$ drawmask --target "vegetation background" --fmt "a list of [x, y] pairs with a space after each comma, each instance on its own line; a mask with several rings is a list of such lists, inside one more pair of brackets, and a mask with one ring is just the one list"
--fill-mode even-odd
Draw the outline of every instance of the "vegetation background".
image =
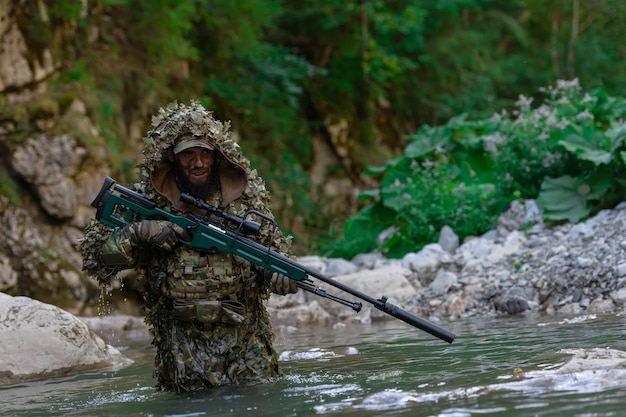
[[[170, 101], [198, 99], [220, 119], [231, 120], [244, 148], [274, 194], [276, 220], [284, 230], [295, 235], [296, 254], [320, 254], [347, 257], [377, 249], [397, 257], [434, 240], [443, 224], [451, 225], [461, 238], [486, 232], [514, 198], [538, 198], [550, 221], [577, 221], [622, 200], [624, 167], [623, 122], [626, 105], [621, 97], [626, 86], [626, 2], [610, 0], [312, 0], [45, 0], [53, 25], [73, 25], [72, 36], [60, 40], [55, 52], [64, 64], [48, 92], [49, 100], [41, 100], [28, 114], [50, 111], [51, 103], [69, 103], [75, 94], [86, 100], [114, 162], [112, 175], [121, 183], [134, 181], [142, 136], [149, 126], [150, 116]], [[53, 32], [40, 20], [36, 1], [24, 0], [18, 16], [31, 50], [49, 43]], [[0, 114], [21, 123], [10, 139], [17, 142], [37, 129], [18, 108], [0, 101]], [[10, 171], [1, 171], [3, 195], [14, 189]], [[382, 230], [392, 231], [389, 241], [375, 242]]]

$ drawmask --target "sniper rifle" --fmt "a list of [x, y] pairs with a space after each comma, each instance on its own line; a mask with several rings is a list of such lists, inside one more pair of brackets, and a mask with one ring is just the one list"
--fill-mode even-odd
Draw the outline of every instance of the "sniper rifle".
[[[379, 310], [409, 324], [449, 343], [453, 342], [455, 335], [431, 323], [388, 302], [386, 296], [376, 299], [355, 289], [351, 288], [316, 271], [299, 264], [275, 251], [246, 237], [258, 233], [262, 224], [249, 219], [253, 214], [272, 224], [273, 234], [277, 228], [272, 218], [255, 210], [248, 210], [242, 218], [226, 212], [186, 193], [181, 194], [181, 201], [204, 210], [208, 215], [201, 216], [190, 213], [183, 215], [178, 215], [157, 207], [155, 202], [134, 191], [117, 184], [112, 178], [106, 177], [103, 186], [91, 204], [96, 210], [96, 219], [109, 227], [122, 227], [128, 223], [152, 219], [167, 220], [180, 226], [187, 232], [189, 239], [180, 239], [181, 243], [202, 251], [220, 251], [234, 254], [273, 272], [278, 272], [297, 282], [297, 287], [349, 307], [358, 313], [362, 309], [362, 303], [354, 302], [329, 294], [325, 290], [314, 285], [309, 277], [313, 277], [370, 304]], [[210, 220], [211, 214], [220, 219], [221, 223]]]

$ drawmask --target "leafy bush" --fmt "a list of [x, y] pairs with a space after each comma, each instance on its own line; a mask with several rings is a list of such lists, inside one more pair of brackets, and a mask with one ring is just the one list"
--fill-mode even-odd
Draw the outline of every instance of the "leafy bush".
[[[499, 215], [513, 200], [535, 198], [547, 221], [580, 221], [600, 209], [613, 206], [622, 200], [625, 194], [626, 128], [623, 118], [626, 113], [626, 100], [610, 97], [602, 90], [584, 93], [576, 80], [557, 82], [557, 86], [540, 89], [545, 101], [539, 106], [532, 108], [533, 99], [520, 96], [513, 111], [504, 110], [488, 119], [471, 121], [464, 115], [453, 118], [445, 126], [424, 126], [415, 134], [407, 137], [409, 142], [401, 156], [379, 167], [369, 167], [366, 173], [379, 179], [379, 188], [361, 193], [360, 200], [369, 204], [345, 224], [343, 238], [329, 251], [329, 255], [348, 258], [360, 253], [378, 250], [390, 257], [400, 257], [436, 240], [443, 225], [451, 226], [460, 238], [481, 234], [493, 228]], [[381, 243], [376, 242], [377, 237], [384, 229], [392, 231], [391, 237]]]

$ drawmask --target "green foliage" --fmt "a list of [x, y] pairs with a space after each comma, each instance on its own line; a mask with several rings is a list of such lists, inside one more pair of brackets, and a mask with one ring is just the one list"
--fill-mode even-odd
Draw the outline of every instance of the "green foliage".
[[[370, 167], [367, 172], [380, 178], [379, 188], [362, 194], [363, 199], [375, 199], [345, 225], [343, 238], [331, 253], [347, 257], [375, 248], [390, 257], [400, 257], [438, 239], [439, 230], [447, 224], [462, 238], [481, 234], [494, 227], [497, 218], [513, 200], [521, 198], [536, 198], [546, 220], [578, 222], [601, 208], [613, 206], [622, 200], [626, 192], [625, 175], [626, 148], [625, 99], [609, 97], [602, 89], [584, 94], [577, 81], [559, 81], [556, 87], [542, 89], [546, 96], [542, 104], [533, 109], [531, 100], [521, 95], [513, 112], [504, 111], [488, 119], [470, 121], [464, 116], [453, 118], [445, 125], [433, 127], [425, 126], [412, 136], [401, 157], [387, 162], [383, 167]], [[380, 231], [392, 227], [395, 233], [378, 247], [372, 245]]]
[[530, 109], [530, 100], [521, 98], [518, 118], [508, 122], [512, 131], [511, 140], [503, 149], [503, 153], [498, 160], [500, 169], [506, 168], [511, 177], [507, 191], [516, 190], [524, 198], [538, 198], [538, 202], [544, 210], [544, 217], [548, 220], [577, 222], [600, 208], [613, 206], [622, 199], [614, 192], [622, 187], [619, 180], [624, 174], [624, 164], [620, 154], [624, 149], [624, 129], [623, 118], [626, 112], [624, 99], [609, 97], [603, 89], [584, 93], [576, 80], [569, 82], [559, 81], [556, 87], [545, 89], [547, 97], [546, 102], [535, 109]]
[[86, 12], [87, 8], [84, 2], [80, 0], [66, 0], [54, 2], [48, 6], [48, 10], [50, 14], [53, 18], [65, 19], [69, 19], [78, 17], [82, 12]]
[[[37, 52], [30, 66], [36, 69], [51, 38], [64, 45], [66, 57], [53, 51], [55, 62], [63, 64], [60, 81], [82, 85], [81, 94], [113, 154], [116, 171], [130, 171], [132, 157], [140, 146], [135, 137], [138, 119], [148, 122], [151, 114], [170, 101], [198, 99], [222, 119], [231, 120], [247, 153], [255, 160], [261, 174], [278, 190], [280, 223], [290, 225], [299, 213], [304, 213], [305, 229], [292, 227], [299, 237], [311, 232], [310, 242], [332, 237], [340, 227], [341, 217], [331, 214], [304, 176], [313, 168], [313, 136], [331, 139], [327, 120], [345, 121], [347, 134], [341, 149], [331, 149], [343, 158], [326, 167], [328, 172], [352, 179], [356, 187], [364, 166], [378, 164], [403, 152], [399, 159], [414, 159], [419, 167], [392, 160], [371, 174], [397, 179], [400, 185], [389, 195], [377, 192], [377, 198], [389, 197], [393, 219], [406, 213], [398, 237], [388, 243], [389, 249], [418, 246], [438, 232], [421, 227], [422, 209], [437, 218], [445, 218], [455, 200], [465, 220], [484, 210], [495, 211], [503, 204], [489, 205], [491, 193], [513, 198], [539, 196], [545, 178], [580, 177], [580, 171], [591, 174], [583, 183], [593, 188], [577, 208], [607, 204], [619, 197], [620, 144], [613, 150], [605, 144], [610, 126], [617, 128], [623, 102], [608, 95], [623, 91], [626, 81], [625, 52], [615, 40], [626, 37], [626, 3], [609, 0], [578, 2], [578, 13], [574, 13], [573, 2], [560, 2], [557, 8], [553, 0], [393, 0], [209, 0], [97, 0], [91, 1], [63, 0], [47, 3], [53, 25], [44, 24], [33, 1], [18, 11], [29, 47]], [[595, 91], [590, 109], [595, 125], [575, 124], [583, 130], [569, 132], [568, 137], [549, 125], [550, 116], [535, 112], [536, 121], [519, 116], [533, 110], [516, 101], [518, 93], [574, 77]], [[582, 110], [580, 98], [574, 107], [554, 101], [549, 105], [561, 117], [572, 118]], [[618, 169], [604, 194], [597, 200], [605, 168]], [[458, 230], [489, 227], [475, 219], [459, 221]], [[423, 205], [403, 202], [402, 192], [416, 193]], [[382, 230], [395, 222], [381, 219], [375, 230]], [[496, 108], [518, 113], [500, 113], [500, 119], [489, 117]], [[610, 162], [597, 163], [604, 151], [611, 154]], [[418, 176], [426, 178], [412, 184], [405, 179]], [[403, 175], [392, 176], [396, 167]], [[551, 186], [543, 192], [549, 197]]]
[[[602, 182], [590, 181], [590, 176], [586, 175], [579, 177], [571, 177], [566, 175], [556, 178], [546, 177], [543, 181], [540, 194], [537, 200], [538, 205], [544, 209], [544, 217], [555, 220], [565, 220], [574, 223], [587, 216], [589, 213], [593, 203], [599, 199], [606, 191], [610, 185], [609, 176], [604, 175], [598, 179]], [[589, 184], [593, 182], [593, 190]]]
[[17, 207], [20, 203], [19, 188], [16, 182], [5, 172], [0, 172], [0, 195], [6, 196], [9, 200], [12, 205]]
[[264, 154], [268, 148], [272, 148], [278, 152], [266, 155], [272, 162], [276, 162], [281, 153], [286, 151], [298, 156], [301, 162], [309, 157], [310, 137], [306, 124], [302, 123], [304, 119], [299, 103], [303, 80], [315, 69], [298, 57], [278, 48], [266, 45], [260, 55], [253, 61], [239, 62], [236, 70], [222, 76], [209, 79], [204, 87], [204, 92], [219, 104], [220, 112], [226, 112], [236, 116], [236, 125], [242, 134], [257, 139], [246, 145], [251, 153]]
[[171, 60], [182, 59], [197, 59], [197, 51], [188, 39], [189, 34], [193, 28], [193, 20], [197, 11], [197, 4], [202, 2], [195, 0], [188, 1], [168, 0], [152, 0], [148, 2], [141, 0], [125, 0], [124, 16], [131, 41], [142, 47], [136, 50], [137, 58], [145, 60], [145, 63], [166, 64]]
[[606, 206], [612, 206], [622, 200], [622, 196], [608, 195], [608, 191], [611, 187], [618, 188], [621, 194], [624, 190], [624, 185], [621, 179], [626, 173], [625, 165], [626, 145], [626, 124], [622, 121], [617, 122], [605, 131], [590, 127], [570, 126], [563, 130], [564, 138], [558, 142], [565, 150], [574, 156], [581, 164], [588, 160], [587, 168], [574, 177], [565, 175], [555, 178], [548, 177], [544, 179], [537, 203], [544, 209], [544, 217], [551, 220], [565, 220], [571, 222], [576, 222], [587, 217], [591, 212]]
[[384, 230], [391, 225], [394, 217], [396, 213], [383, 205], [374, 204], [366, 207], [354, 216], [346, 221], [344, 227], [344, 232], [346, 236], [350, 236], [352, 239], [345, 239], [343, 245], [333, 245], [332, 255], [338, 257], [348, 258], [360, 253], [369, 253], [376, 249], [376, 243], [378, 235]]
[[86, 62], [83, 60], [79, 60], [74, 63], [73, 68], [69, 68], [61, 74], [62, 80], [68, 82], [84, 81], [88, 77], [87, 72]]

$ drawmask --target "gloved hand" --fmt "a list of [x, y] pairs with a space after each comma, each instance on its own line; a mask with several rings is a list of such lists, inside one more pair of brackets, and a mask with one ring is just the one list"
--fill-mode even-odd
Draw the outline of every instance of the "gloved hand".
[[270, 282], [270, 287], [272, 292], [281, 295], [285, 295], [291, 293], [296, 293], [298, 290], [295, 279], [293, 280], [282, 274], [274, 272], [271, 277]]
[[169, 221], [163, 220], [145, 220], [140, 222], [130, 223], [126, 226], [131, 234], [139, 244], [149, 245], [153, 245], [166, 250], [172, 250], [178, 242], [179, 238], [187, 236], [183, 228]]

